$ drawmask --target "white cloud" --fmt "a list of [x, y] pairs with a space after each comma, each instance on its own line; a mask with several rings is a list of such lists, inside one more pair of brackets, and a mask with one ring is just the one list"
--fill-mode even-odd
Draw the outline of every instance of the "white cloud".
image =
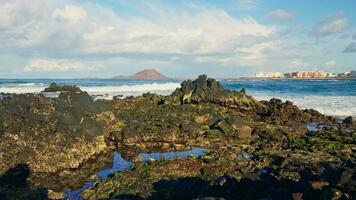
[[[261, 24], [251, 17], [237, 18], [228, 15], [224, 10], [208, 8], [189, 13], [174, 12], [166, 16], [152, 20], [138, 17], [132, 18], [125, 18], [121, 17], [109, 9], [91, 3], [77, 4], [69, 0], [65, 1], [52, 1], [36, 0], [37, 4], [33, 5], [23, 0], [11, 2], [0, 8], [1, 12], [11, 7], [12, 18], [6, 20], [6, 28], [0, 32], [0, 44], [7, 49], [15, 51], [18, 49], [25, 50], [29, 49], [31, 53], [36, 52], [33, 56], [52, 57], [64, 54], [68, 55], [103, 56], [132, 56], [136, 59], [146, 59], [139, 55], [152, 56], [162, 55], [162, 57], [174, 55], [193, 56], [201, 56], [215, 54], [225, 54], [233, 52], [237, 49], [244, 49], [257, 44], [262, 40], [271, 40], [277, 30], [273, 27]], [[246, 63], [249, 59], [255, 64], [254, 51], [243, 52], [246, 56]], [[31, 67], [26, 70], [45, 70], [38, 67]], [[242, 1], [247, 4], [254, 5], [253, 1]]]
[[87, 20], [87, 14], [85, 10], [81, 7], [72, 5], [68, 5], [61, 9], [55, 9], [52, 14], [52, 17], [56, 20], [61, 21], [59, 22], [68, 21], [66, 22], [77, 24], [84, 21], [86, 18]]
[[347, 18], [343, 13], [339, 12], [339, 13], [334, 14], [327, 17], [318, 23], [314, 28], [311, 33], [313, 35], [317, 37], [322, 37], [335, 34], [341, 33], [345, 31], [349, 28], [348, 20]]
[[286, 11], [281, 9], [277, 9], [277, 10], [272, 11], [266, 15], [267, 18], [280, 21], [291, 21], [295, 19], [295, 15]]
[[258, 8], [258, 4], [257, 4], [256, 0], [237, 0], [236, 5], [236, 9], [240, 11], [247, 11], [256, 10]]
[[211, 11], [206, 11], [193, 15], [178, 16], [168, 19], [164, 19], [156, 22], [148, 21], [143, 19], [137, 20], [127, 23], [101, 27], [91, 32], [85, 33], [84, 38], [88, 45], [86, 49], [90, 52], [105, 52], [116, 53], [129, 52], [152, 53], [192, 54], [202, 54], [224, 52], [235, 48], [236, 44], [244, 37], [269, 37], [274, 33], [274, 29], [260, 24], [251, 18], [236, 19], [228, 15], [223, 11], [219, 10], [213, 10]]
[[55, 59], [41, 58], [39, 59], [35, 58], [37, 59], [32, 59], [28, 61], [26, 66], [24, 67], [24, 71], [29, 72], [58, 72], [79, 71], [83, 71], [81, 70], [89, 71], [98, 70], [99, 66], [91, 66], [87, 64], [82, 63], [82, 62], [65, 59]]
[[334, 60], [330, 60], [325, 63], [326, 67], [335, 67], [337, 64], [338, 63]]
[[[230, 15], [225, 10], [209, 7], [191, 7], [187, 10], [180, 10], [175, 7], [167, 7], [161, 8], [159, 4], [151, 4], [144, 12], [152, 13], [152, 17], [129, 16], [120, 16], [120, 12], [115, 12], [108, 7], [104, 7], [89, 1], [63, 0], [54, 1], [38, 0], [14, 0], [0, 5], [0, 53], [14, 53], [24, 61], [31, 57], [24, 69], [28, 72], [41, 71], [83, 71], [94, 68], [89, 66], [101, 66], [108, 71], [113, 71], [118, 67], [139, 66], [152, 68], [156, 65], [162, 68], [167, 67], [216, 64], [216, 67], [225, 66], [234, 66], [266, 67], [285, 64], [292, 59], [306, 60], [319, 49], [310, 44], [306, 45], [300, 42], [300, 38], [290, 39], [294, 36], [280, 37], [280, 26], [266, 25], [249, 16], [238, 17]], [[259, 8], [256, 1], [248, 0], [232, 1], [232, 5], [239, 5], [240, 9], [250, 10]], [[280, 10], [274, 13], [274, 17], [288, 19], [292, 18], [286, 11]], [[156, 12], [150, 12], [152, 8]], [[91, 60], [86, 62], [85, 58]]]
[[356, 43], [354, 42], [350, 43], [348, 46], [347, 45], [343, 51], [343, 53], [355, 53], [356, 51]]
[[304, 60], [296, 59], [294, 59], [290, 61], [288, 65], [289, 67], [294, 68], [298, 68], [298, 69], [310, 67], [311, 65], [310, 63]]

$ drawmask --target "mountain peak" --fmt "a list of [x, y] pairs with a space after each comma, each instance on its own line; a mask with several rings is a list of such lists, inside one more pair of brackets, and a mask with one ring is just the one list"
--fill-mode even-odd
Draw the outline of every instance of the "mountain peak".
[[141, 71], [140, 71], [131, 76], [119, 76], [114, 78], [117, 79], [123, 79], [140, 80], [168, 80], [169, 78], [161, 74], [161, 73], [154, 69], [146, 69]]

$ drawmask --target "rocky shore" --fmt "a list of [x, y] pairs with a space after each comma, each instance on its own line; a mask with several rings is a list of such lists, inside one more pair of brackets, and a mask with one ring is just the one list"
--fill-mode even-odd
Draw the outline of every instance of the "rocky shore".
[[[347, 118], [341, 123], [334, 118], [310, 109], [302, 110], [289, 101], [283, 102], [277, 98], [266, 101], [257, 101], [243, 90], [238, 92], [225, 90], [219, 82], [202, 75], [193, 81], [189, 80], [185, 81], [171, 95], [163, 96], [147, 93], [137, 97], [116, 98], [112, 100], [94, 100], [90, 95], [74, 86], [60, 86], [53, 84], [43, 92], [60, 92], [58, 98], [50, 98], [42, 94], [9, 95], [0, 100], [0, 199], [64, 199], [65, 191], [79, 189], [89, 182], [94, 183], [80, 193], [81, 198], [86, 199], [289, 199], [356, 199], [356, 125], [352, 118]], [[188, 150], [197, 147], [205, 149], [204, 155], [167, 159], [161, 158], [145, 161], [139, 153], [167, 152]], [[99, 178], [97, 172], [113, 164], [112, 155], [115, 150], [125, 159], [133, 164], [129, 169], [111, 173], [108, 178]]]

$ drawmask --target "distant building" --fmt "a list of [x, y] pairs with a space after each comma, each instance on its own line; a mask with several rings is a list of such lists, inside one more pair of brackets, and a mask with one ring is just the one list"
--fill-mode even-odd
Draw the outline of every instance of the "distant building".
[[285, 73], [284, 76], [286, 78], [292, 78], [292, 73]]
[[321, 79], [322, 78], [323, 78], [327, 77], [327, 73], [323, 71], [319, 71]]
[[268, 72], [266, 73], [260, 72], [258, 73], [257, 74], [256, 72], [255, 77], [262, 78], [279, 78], [281, 77], [281, 73], [279, 72]]
[[296, 71], [298, 72], [293, 72], [284, 74], [285, 78], [324, 78], [328, 75], [325, 72], [321, 71]]
[[344, 77], [342, 78], [349, 77], [351, 76], [351, 73], [349, 72], [345, 72], [337, 75], [339, 76], [337, 77]]
[[351, 78], [356, 78], [356, 71], [351, 71], [350, 74]]
[[326, 77], [330, 78], [334, 78], [338, 76], [338, 74], [336, 73], [327, 73], [327, 76]]

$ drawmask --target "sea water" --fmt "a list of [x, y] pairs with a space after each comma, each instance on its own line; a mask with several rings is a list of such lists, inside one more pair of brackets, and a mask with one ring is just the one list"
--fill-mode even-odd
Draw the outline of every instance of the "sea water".
[[[268, 100], [275, 97], [284, 100], [289, 100], [293, 102], [301, 108], [315, 109], [325, 114], [336, 116], [356, 116], [356, 80], [236, 80], [232, 81], [221, 81], [226, 89], [235, 90], [246, 89], [248, 94], [259, 100]], [[97, 79], [31, 79], [27, 80], [23, 79], [0, 79], [0, 93], [39, 93], [52, 82], [62, 85], [66, 84], [79, 86], [82, 90], [86, 91], [97, 98], [109, 99], [116, 95], [131, 96], [136, 96], [148, 92], [155, 93], [163, 95], [167, 95], [174, 91], [179, 86], [181, 81], [145, 81], [123, 80]]]

